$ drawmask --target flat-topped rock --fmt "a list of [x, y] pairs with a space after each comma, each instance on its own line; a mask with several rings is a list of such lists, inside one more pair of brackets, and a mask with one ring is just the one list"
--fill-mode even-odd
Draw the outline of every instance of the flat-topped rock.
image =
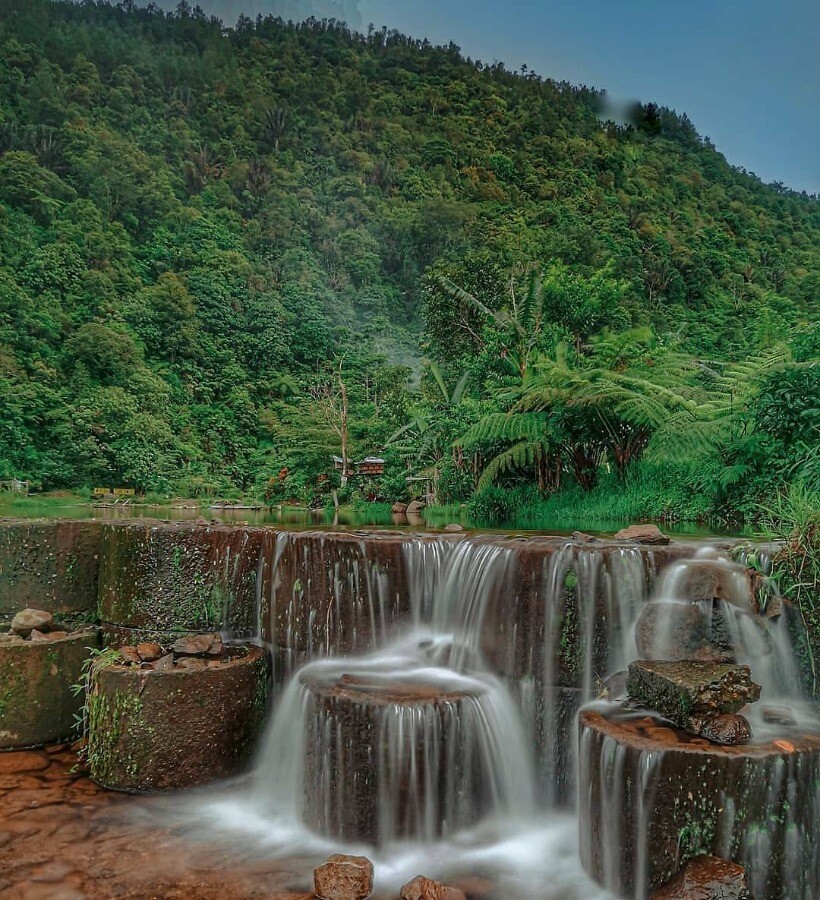
[[483, 691], [471, 682], [455, 677], [447, 684], [390, 671], [385, 677], [377, 673], [336, 674], [306, 671], [299, 676], [304, 694], [305, 753], [302, 816], [307, 827], [331, 839], [383, 846], [402, 839], [433, 840], [476, 823], [495, 801], [484, 759], [478, 749], [478, 718], [485, 713]]
[[68, 634], [43, 633], [41, 640], [25, 640], [19, 636], [0, 642], [0, 748], [32, 746], [59, 741], [70, 737], [76, 725], [76, 718], [82, 707], [82, 696], [75, 693], [73, 686], [80, 680], [84, 664], [98, 643], [97, 629], [87, 629]]
[[181, 665], [159, 665], [166, 657], [152, 663], [143, 663], [134, 647], [135, 664], [109, 665], [96, 672], [87, 705], [89, 722], [88, 755], [91, 777], [106, 788], [130, 792], [157, 792], [194, 786], [238, 774], [247, 763], [262, 724], [266, 707], [267, 660], [261, 647], [233, 648], [235, 656], [211, 668], [205, 658], [180, 657]]
[[761, 687], [751, 680], [749, 666], [695, 661], [652, 661], [642, 660], [630, 663], [627, 689], [630, 697], [642, 706], [658, 713], [678, 727], [714, 740], [721, 736], [720, 743], [739, 743], [752, 735], [747, 723], [736, 715], [744, 706], [760, 699]]

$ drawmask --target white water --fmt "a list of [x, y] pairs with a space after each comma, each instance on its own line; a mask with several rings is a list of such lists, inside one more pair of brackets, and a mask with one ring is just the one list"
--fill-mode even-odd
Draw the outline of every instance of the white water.
[[[503, 896], [550, 900], [576, 900], [611, 897], [586, 878], [579, 862], [576, 817], [563, 810], [572, 802], [577, 753], [573, 710], [598, 695], [602, 678], [627, 666], [637, 655], [633, 625], [650, 596], [657, 603], [692, 602], [679, 592], [688, 563], [672, 565], [654, 586], [655, 564], [650, 550], [624, 547], [605, 554], [594, 546], [567, 543], [545, 557], [540, 589], [540, 627], [527, 634], [528, 620], [515, 617], [519, 597], [504, 595], [511, 583], [516, 553], [485, 540], [408, 540], [403, 549], [411, 615], [397, 632], [401, 611], [396, 597], [388, 596], [383, 573], [368, 558], [365, 543], [346, 561], [335, 559], [328, 571], [332, 600], [319, 622], [298, 612], [305, 607], [278, 596], [279, 580], [272, 578], [267, 614], [284, 617], [289, 680], [279, 699], [250, 783], [208, 807], [225, 829], [255, 840], [270, 855], [319, 857], [330, 852], [363, 852], [375, 861], [379, 889], [393, 890], [418, 873], [445, 879], [467, 873], [489, 877]], [[378, 807], [375, 845], [345, 838], [340, 817], [361, 774], [360, 743], [344, 734], [336, 716], [318, 704], [311, 683], [336, 684], [346, 676], [372, 693], [425, 685], [463, 698], [431, 705], [387, 702], [373, 713], [372, 755], [367, 765]], [[784, 622], [753, 620], [739, 603], [722, 603], [738, 660], [749, 663], [768, 700], [785, 699], [796, 706], [796, 670]], [[364, 654], [339, 658], [332, 655], [347, 626], [344, 606], [351, 603]], [[728, 582], [743, 586], [730, 561], [709, 551], [696, 561], [729, 568]], [[641, 779], [640, 796], [651, 793], [656, 760], [649, 758]], [[298, 544], [287, 536], [276, 542], [273, 568]], [[511, 615], [494, 620], [497, 632], [486, 634], [488, 612], [500, 603]], [[617, 885], [616, 856], [610, 856], [607, 884]], [[607, 797], [613, 821], [625, 797]], [[510, 677], [506, 682], [495, 673], [499, 659]], [[297, 670], [293, 662], [299, 654], [313, 660]], [[484, 658], [488, 642], [495, 645], [493, 663]], [[581, 747], [581, 789], [583, 794], [585, 755]], [[515, 669], [520, 658], [530, 659], [523, 671]], [[262, 616], [266, 598], [258, 597], [258, 611]], [[607, 765], [619, 765], [615, 748]], [[305, 557], [305, 571], [318, 568]], [[305, 544], [302, 554], [319, 552]], [[637, 815], [646, 825], [642, 803]]]

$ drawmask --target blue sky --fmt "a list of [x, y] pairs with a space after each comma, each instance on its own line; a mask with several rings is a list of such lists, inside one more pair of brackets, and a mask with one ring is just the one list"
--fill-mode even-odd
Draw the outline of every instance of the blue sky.
[[[500, 60], [516, 70], [523, 62], [541, 75], [607, 89], [614, 99], [653, 101], [687, 113], [702, 135], [708, 135], [729, 161], [755, 172], [766, 181], [780, 181], [793, 188], [820, 194], [820, 0], [542, 0], [359, 0], [362, 22], [386, 26], [440, 43], [454, 40], [467, 55], [488, 62]], [[204, 9], [233, 19], [243, 7], [253, 12], [266, 8], [266, 0], [197, 0]]]

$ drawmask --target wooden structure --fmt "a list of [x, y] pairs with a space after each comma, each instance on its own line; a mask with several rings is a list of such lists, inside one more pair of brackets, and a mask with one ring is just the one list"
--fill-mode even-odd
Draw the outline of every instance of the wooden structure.
[[384, 459], [372, 456], [369, 456], [355, 464], [355, 471], [357, 475], [368, 477], [376, 477], [384, 475]]
[[334, 469], [349, 477], [381, 477], [384, 473], [384, 459], [373, 456], [369, 456], [358, 462], [352, 462], [348, 459], [347, 472], [344, 471], [344, 461], [341, 457], [334, 455], [333, 457]]

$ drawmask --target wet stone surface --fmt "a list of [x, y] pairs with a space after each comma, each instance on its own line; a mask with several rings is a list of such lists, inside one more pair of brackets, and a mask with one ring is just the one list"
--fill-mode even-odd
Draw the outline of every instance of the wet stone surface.
[[32, 630], [27, 641], [18, 635], [4, 636], [0, 643], [0, 748], [33, 746], [57, 740], [69, 738], [76, 724], [75, 717], [82, 707], [82, 698], [72, 689], [81, 677], [83, 665], [98, 642], [96, 629], [85, 629], [70, 634], [60, 631], [44, 633]]
[[268, 860], [243, 851], [237, 844], [221, 846], [185, 840], [169, 822], [166, 809], [153, 806], [157, 802], [104, 791], [83, 774], [73, 771], [78, 757], [69, 746], [51, 746], [43, 750], [0, 753], [0, 899], [5, 900], [97, 900], [116, 897], [131, 900], [260, 900], [309, 900], [312, 896], [303, 874], [311, 865], [304, 860]]
[[652, 894], [649, 900], [752, 900], [744, 867], [730, 861], [709, 856], [699, 856], [689, 861], [679, 874]]
[[761, 687], [751, 680], [748, 666], [694, 661], [644, 661], [630, 663], [627, 688], [630, 698], [641, 706], [655, 711], [678, 727], [719, 744], [743, 744], [751, 738], [751, 729], [747, 720], [737, 714], [746, 704], [755, 702], [760, 698]]

